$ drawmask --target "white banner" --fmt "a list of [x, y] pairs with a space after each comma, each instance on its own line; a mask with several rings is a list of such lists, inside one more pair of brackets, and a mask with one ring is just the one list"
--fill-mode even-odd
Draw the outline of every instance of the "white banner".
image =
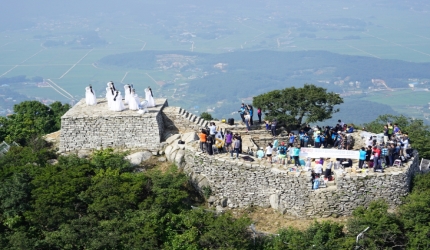
[[301, 148], [300, 149], [300, 158], [305, 159], [309, 157], [312, 158], [340, 158], [355, 159], [359, 159], [359, 151], [351, 150], [339, 150], [335, 149], [313, 148], [307, 148], [303, 147]]

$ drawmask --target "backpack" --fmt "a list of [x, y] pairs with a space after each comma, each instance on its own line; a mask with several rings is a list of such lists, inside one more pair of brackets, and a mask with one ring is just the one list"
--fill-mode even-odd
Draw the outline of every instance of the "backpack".
[[281, 146], [279, 150], [279, 153], [283, 155], [286, 155], [286, 147], [285, 146]]

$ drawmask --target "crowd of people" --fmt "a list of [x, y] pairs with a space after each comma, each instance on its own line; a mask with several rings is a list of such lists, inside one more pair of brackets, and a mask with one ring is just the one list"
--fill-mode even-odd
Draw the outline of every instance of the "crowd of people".
[[[242, 103], [239, 111], [238, 111], [242, 120], [242, 122], [246, 125], [247, 131], [248, 133], [250, 129], [250, 126], [254, 125], [253, 114], [254, 116], [254, 109], [252, 105]], [[262, 117], [262, 113], [261, 108], [258, 108], [257, 111], [258, 121], [261, 125], [262, 121], [261, 119]]]
[[[153, 97], [152, 89], [149, 87], [145, 89], [145, 100], [141, 102], [139, 97], [132, 85], [124, 84], [124, 99], [121, 92], [117, 89], [112, 81], [107, 83], [106, 92], [106, 98], [109, 110], [116, 111], [121, 111], [125, 110], [125, 105], [128, 105], [128, 110], [134, 110], [138, 111], [142, 113], [148, 112], [147, 107], [155, 107], [155, 101]], [[86, 88], [85, 98], [86, 104], [90, 106], [97, 105], [97, 100], [96, 95], [91, 85]]]
[[[327, 181], [333, 180], [332, 169], [340, 169], [351, 168], [355, 165], [355, 171], [371, 171], [383, 173], [385, 168], [396, 165], [400, 166], [412, 156], [412, 151], [408, 134], [401, 131], [398, 124], [387, 123], [381, 130], [383, 134], [383, 139], [375, 135], [367, 137], [359, 152], [358, 164], [349, 158], [305, 159], [300, 159], [300, 149], [307, 147], [346, 150], [353, 150], [355, 141], [352, 135], [355, 130], [353, 123], [349, 125], [339, 120], [335, 126], [316, 126], [312, 127], [308, 124], [304, 125], [297, 133], [277, 134], [278, 120], [265, 121], [266, 130], [273, 136], [273, 141], [263, 147], [258, 148], [256, 152], [242, 152], [242, 138], [240, 134], [225, 130], [225, 133], [212, 122], [208, 128], [202, 129], [199, 135], [200, 139], [200, 150], [210, 155], [217, 153], [228, 153], [232, 159], [238, 159], [240, 154], [251, 155], [262, 160], [266, 160], [271, 164], [280, 164], [286, 167], [291, 171], [311, 171], [313, 189], [318, 188], [322, 180]], [[253, 106], [242, 103], [239, 113], [243, 122], [246, 126], [248, 132], [253, 122]], [[258, 122], [261, 123], [261, 109], [257, 108]], [[356, 148], [360, 146], [355, 144]]]
[[[331, 168], [345, 168], [352, 167], [353, 163], [352, 159], [345, 158], [327, 159], [316, 159], [312, 169], [311, 159], [306, 159], [306, 162], [299, 157], [301, 148], [308, 147], [353, 150], [354, 142], [352, 134], [355, 126], [346, 124], [339, 119], [334, 127], [326, 126], [323, 127], [306, 125], [301, 128], [297, 134], [291, 132], [286, 136], [279, 136], [277, 133], [277, 120], [271, 121], [265, 121], [266, 129], [273, 137], [273, 141], [263, 148], [258, 148], [257, 152], [251, 152], [254, 157], [262, 159], [265, 158], [271, 164], [275, 163], [285, 165], [294, 164], [294, 168], [290, 168], [290, 170], [301, 169], [308, 171], [312, 171], [312, 176], [318, 178], [322, 175], [326, 178], [331, 179]], [[365, 169], [372, 169], [376, 172], [383, 172], [385, 168], [396, 164], [400, 165], [411, 157], [410, 141], [407, 133], [403, 133], [397, 124], [389, 123], [382, 128], [383, 135], [383, 140], [378, 140], [373, 136], [367, 139], [365, 144], [359, 151], [359, 158], [357, 167], [358, 171]], [[238, 159], [241, 153], [249, 154], [249, 152], [242, 152], [242, 136], [238, 133], [233, 134], [231, 131], [226, 130], [224, 134], [222, 130], [217, 129], [215, 123], [211, 122], [209, 127], [200, 131], [200, 147], [201, 151], [212, 155], [216, 152], [220, 152], [229, 153], [232, 159]], [[239, 113], [248, 131], [253, 123], [253, 106], [242, 103]], [[257, 112], [260, 124], [261, 122], [261, 109], [259, 108]], [[324, 168], [324, 161], [328, 164]], [[278, 141], [281, 137], [284, 141]]]

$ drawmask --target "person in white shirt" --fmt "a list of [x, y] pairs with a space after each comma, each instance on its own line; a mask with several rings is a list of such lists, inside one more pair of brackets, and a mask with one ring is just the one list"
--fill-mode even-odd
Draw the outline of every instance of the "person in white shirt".
[[409, 138], [407, 133], [405, 133], [404, 132], [403, 137], [401, 140], [401, 144], [403, 144], [402, 148], [403, 150], [402, 152], [404, 157], [405, 155], [406, 157], [407, 153], [406, 151], [409, 147]]
[[210, 135], [211, 135], [215, 136], [216, 132], [216, 126], [214, 122], [212, 122], [209, 127], [209, 131]]
[[271, 163], [272, 163], [272, 159], [273, 147], [271, 143], [268, 143], [268, 146], [266, 148], [266, 152], [267, 160]]
[[322, 164], [318, 163], [319, 164], [316, 164], [314, 169], [315, 175], [316, 173], [319, 177], [322, 173], [322, 168], [323, 168]]

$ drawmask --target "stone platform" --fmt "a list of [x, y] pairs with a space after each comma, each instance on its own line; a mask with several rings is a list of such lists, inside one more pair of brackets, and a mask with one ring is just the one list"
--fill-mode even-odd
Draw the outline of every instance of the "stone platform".
[[125, 105], [126, 109], [120, 112], [110, 111], [107, 106], [107, 100], [103, 98], [97, 100], [99, 104], [92, 106], [87, 106], [84, 99], [81, 100], [66, 113], [61, 117], [61, 125], [60, 144], [59, 148], [60, 152], [65, 152], [76, 151], [84, 149], [100, 149], [104, 148], [131, 149], [144, 149], [156, 152], [162, 148], [161, 142], [164, 131], [164, 127], [163, 118], [161, 114], [162, 109], [169, 104], [166, 99], [155, 99], [156, 107], [148, 108], [149, 113], [139, 114], [137, 111], [129, 110], [127, 105]]

